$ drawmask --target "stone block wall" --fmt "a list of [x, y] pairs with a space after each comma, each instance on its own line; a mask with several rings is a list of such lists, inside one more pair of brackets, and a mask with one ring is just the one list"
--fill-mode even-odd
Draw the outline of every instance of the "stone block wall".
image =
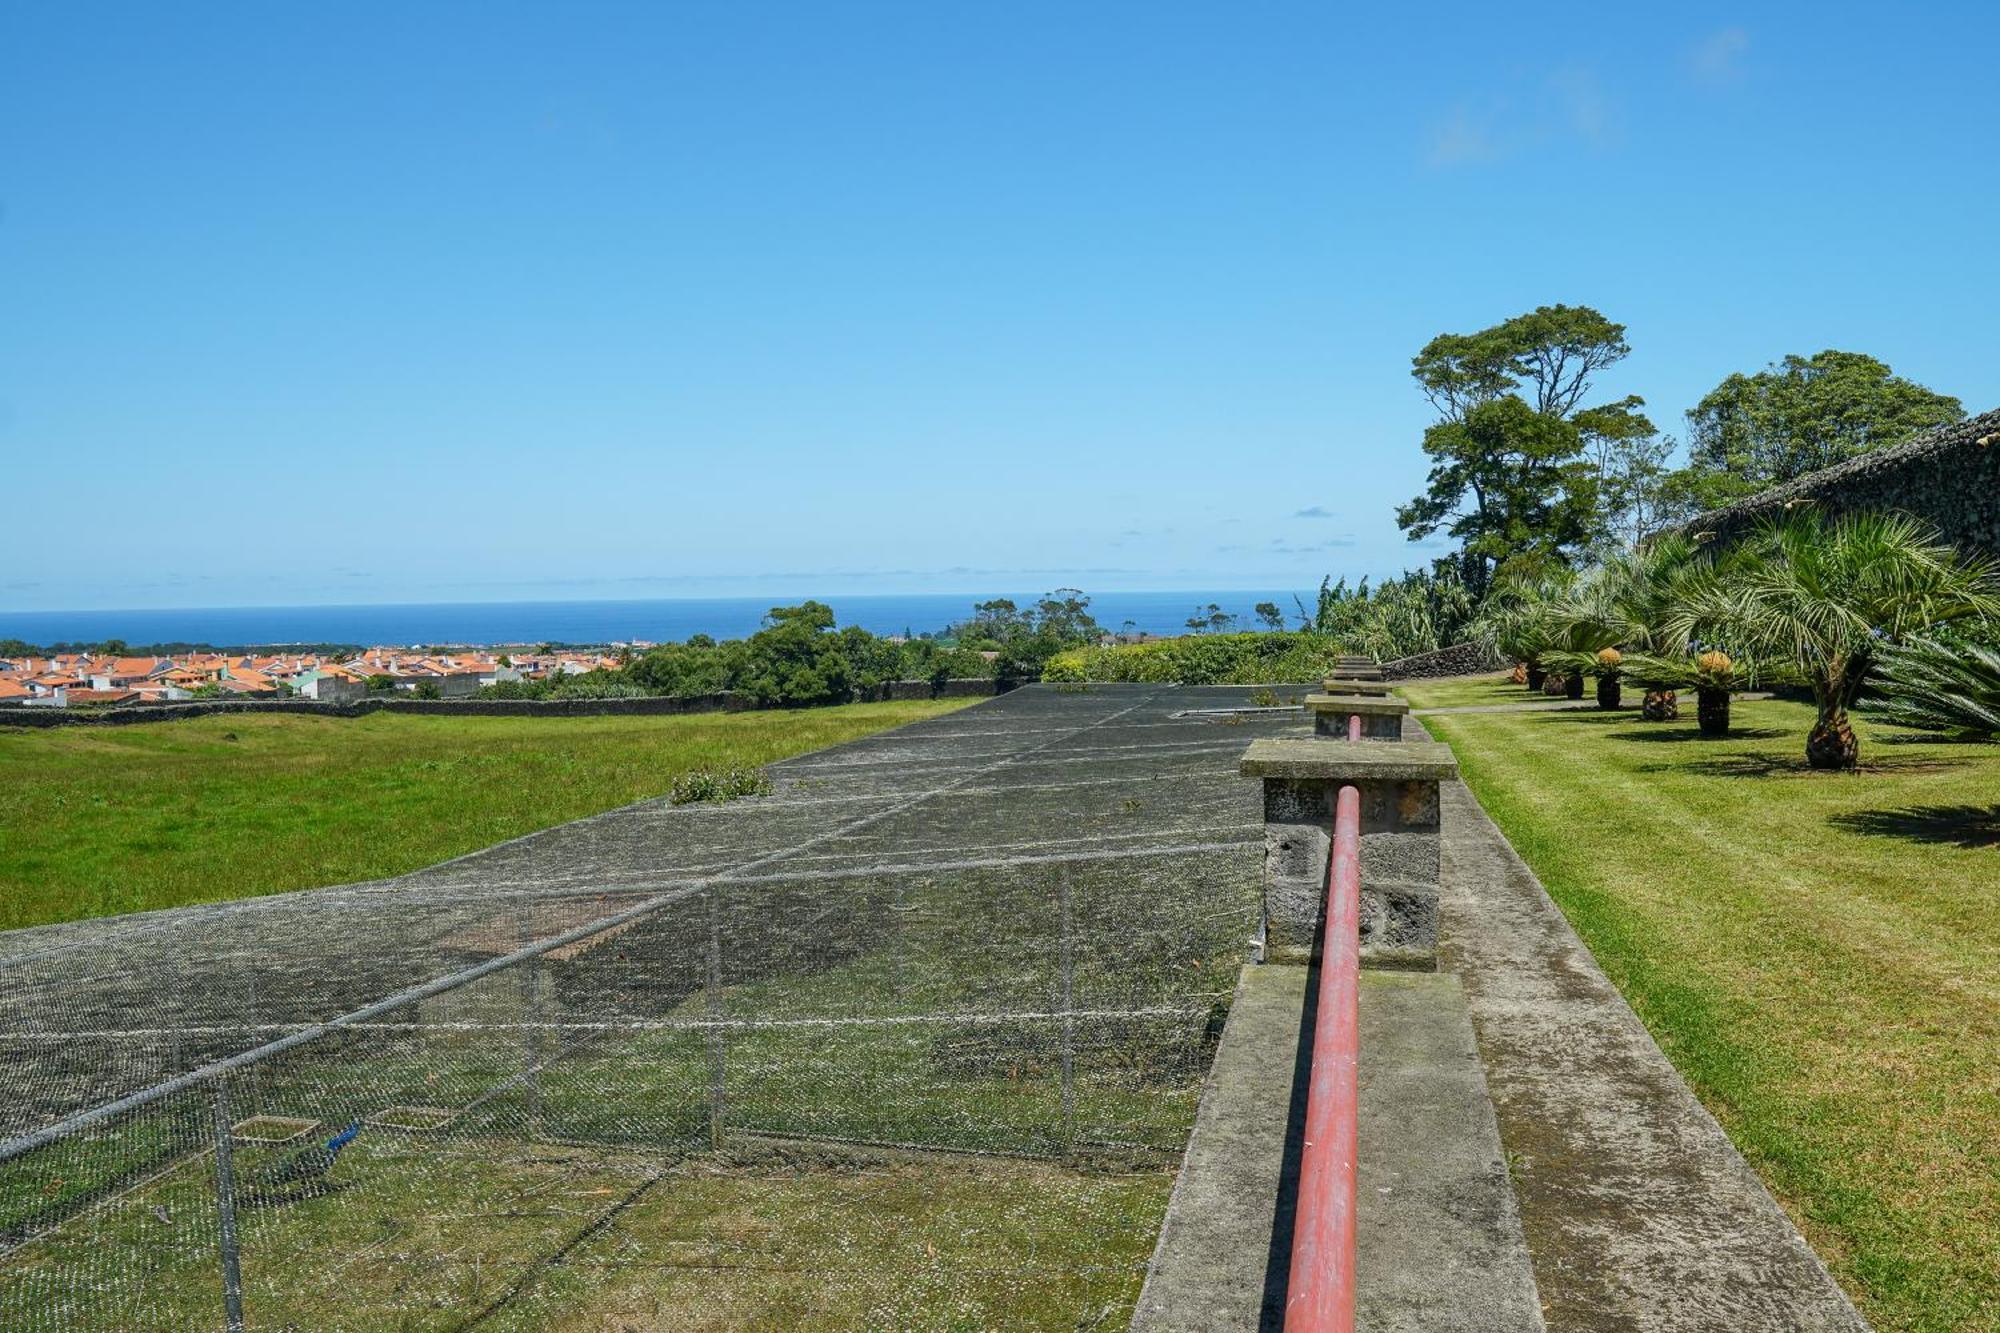
[[1405, 680], [1467, 675], [1496, 670], [1505, 665], [1491, 649], [1472, 643], [1463, 643], [1438, 650], [1384, 662], [1382, 669], [1387, 680]]
[[1714, 540], [1729, 541], [1750, 532], [1761, 521], [1800, 504], [1811, 504], [1831, 513], [1872, 510], [1904, 511], [1935, 526], [1945, 538], [1969, 553], [2000, 556], [2000, 409], [1917, 436], [1902, 445], [1869, 453], [1810, 474], [1694, 520], [1684, 530], [1692, 534], [1711, 533]]
[[[1435, 781], [1369, 781], [1356, 783], [1361, 799], [1361, 946], [1364, 962], [1376, 966], [1432, 967], [1437, 931], [1437, 900], [1441, 861], [1438, 785]], [[1278, 961], [1309, 956], [1323, 903], [1337, 785], [1323, 781], [1264, 781], [1266, 849], [1266, 960]]]

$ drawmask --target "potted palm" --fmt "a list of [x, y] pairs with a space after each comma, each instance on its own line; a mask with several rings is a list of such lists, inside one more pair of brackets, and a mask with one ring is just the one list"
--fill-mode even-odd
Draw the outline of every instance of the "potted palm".
[[1809, 509], [1764, 524], [1751, 547], [1752, 559], [1690, 601], [1683, 614], [1688, 623], [1727, 627], [1730, 637], [1752, 645], [1759, 654], [1790, 664], [1811, 687], [1817, 713], [1804, 745], [1808, 764], [1817, 769], [1854, 769], [1860, 747], [1848, 715], [1884, 650], [1930, 628], [1966, 617], [2000, 615], [2000, 573], [1990, 560], [1962, 555], [1919, 521], [1900, 513], [1861, 512], [1830, 518]]
[[1622, 700], [1620, 669], [1623, 657], [1616, 647], [1606, 647], [1596, 654], [1597, 669], [1596, 699], [1600, 708], [1609, 710], [1618, 708]]
[[1730, 729], [1731, 687], [1734, 682], [1734, 664], [1729, 655], [1716, 649], [1700, 653], [1695, 659], [1698, 731], [1701, 735], [1709, 737], [1725, 736]]

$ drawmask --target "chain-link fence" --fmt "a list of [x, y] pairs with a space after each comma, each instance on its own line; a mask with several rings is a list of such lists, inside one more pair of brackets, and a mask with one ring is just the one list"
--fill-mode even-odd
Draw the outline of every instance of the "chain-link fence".
[[1258, 804], [1235, 759], [1250, 736], [1302, 727], [1296, 711], [1244, 710], [1245, 690], [1098, 686], [1032, 688], [944, 717], [773, 766], [774, 794], [720, 805], [637, 804], [392, 881], [0, 935], [0, 1328], [47, 1329], [862, 1326], [1123, 1322], [1142, 1272], [1238, 967], [1257, 928]]

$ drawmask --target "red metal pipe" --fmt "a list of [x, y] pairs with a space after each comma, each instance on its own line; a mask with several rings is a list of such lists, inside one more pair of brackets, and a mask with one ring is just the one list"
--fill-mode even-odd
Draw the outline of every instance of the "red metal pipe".
[[[1358, 1002], [1360, 886], [1359, 837], [1360, 799], [1358, 788], [1348, 784], [1338, 790], [1328, 871], [1318, 995], [1285, 1318], [1286, 1333], [1353, 1333], [1358, 1141]], [[1358, 717], [1350, 725], [1351, 734], [1358, 730]]]
[[1347, 740], [1352, 741], [1360, 741], [1362, 734], [1362, 719], [1360, 714], [1351, 714], [1348, 720]]

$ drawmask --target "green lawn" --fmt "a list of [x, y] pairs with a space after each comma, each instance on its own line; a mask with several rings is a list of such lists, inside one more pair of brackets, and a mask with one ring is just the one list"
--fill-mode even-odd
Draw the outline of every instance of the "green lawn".
[[1398, 683], [1394, 688], [1416, 708], [1456, 707], [1551, 701], [1548, 697], [1509, 682], [1503, 674], [1469, 678]]
[[[1951, 744], [1863, 722], [1861, 773], [1812, 773], [1802, 759], [1810, 707], [1777, 700], [1736, 703], [1733, 738], [1698, 740], [1689, 707], [1680, 723], [1646, 724], [1633, 712], [1462, 714], [1424, 719], [1457, 752], [1466, 778], [1660, 1043], [1875, 1325], [1892, 1330], [2000, 1329], [2000, 746]], [[1415, 706], [1473, 702], [1465, 682], [1406, 689]], [[1487, 692], [1528, 700], [1525, 688], [1493, 685]]]
[[666, 792], [676, 776], [697, 768], [758, 765], [962, 707], [970, 700], [873, 703], [803, 710], [661, 717], [532, 718], [415, 716], [380, 713], [354, 719], [236, 714], [170, 723], [35, 730], [0, 727], [0, 929], [282, 891], [399, 874], [515, 836]]

